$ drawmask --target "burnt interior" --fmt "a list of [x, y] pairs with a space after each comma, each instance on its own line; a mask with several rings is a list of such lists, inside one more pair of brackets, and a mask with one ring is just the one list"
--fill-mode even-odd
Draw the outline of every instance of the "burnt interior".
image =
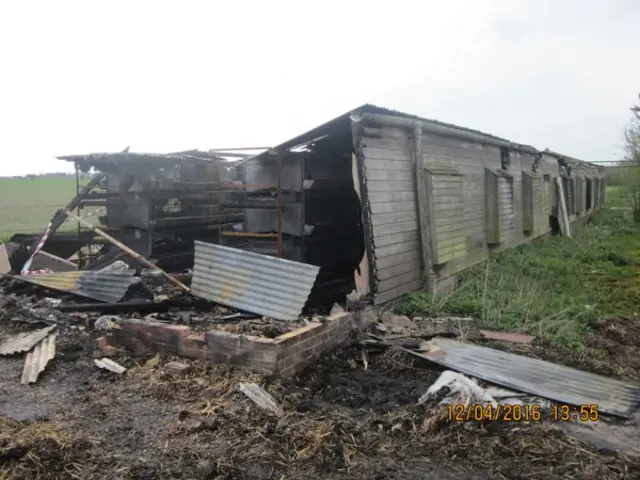
[[305, 262], [322, 267], [309, 300], [310, 305], [335, 301], [342, 301], [346, 295], [354, 289], [354, 272], [357, 268], [365, 251], [361, 203], [354, 186], [352, 171], [353, 142], [351, 132], [347, 130], [344, 134], [324, 138], [311, 146], [305, 170], [305, 179], [314, 181], [310, 189], [306, 192], [305, 215], [305, 223], [313, 226], [313, 232], [305, 238]]
[[[100, 167], [107, 174], [99, 191], [90, 193], [80, 201], [82, 206], [104, 206], [107, 213], [99, 218], [101, 226], [140, 254], [153, 259], [160, 268], [173, 272], [185, 270], [192, 267], [194, 258], [194, 239], [217, 243], [220, 230], [231, 225], [242, 218], [240, 212], [226, 211], [219, 207], [225, 193], [220, 191], [223, 182], [221, 176], [221, 159], [209, 158], [197, 162], [167, 164], [155, 169], [146, 164], [121, 162], [117, 166], [106, 164]], [[86, 268], [93, 269], [107, 265], [117, 257], [137, 267], [137, 262], [121, 256], [119, 248], [106, 244], [95, 257], [86, 259]]]
[[[297, 148], [262, 156], [243, 165], [244, 183], [257, 186], [251, 192], [238, 192], [234, 197], [235, 204], [245, 207], [244, 223], [235, 226], [235, 235], [221, 237], [222, 244], [270, 255], [277, 255], [278, 209], [276, 199], [277, 193], [271, 184], [276, 183], [279, 170], [282, 200], [282, 216], [281, 220], [283, 251], [284, 258], [319, 266], [320, 270], [307, 304], [308, 308], [329, 307], [335, 302], [341, 302], [355, 288], [354, 275], [365, 251], [360, 200], [354, 186], [352, 171], [353, 142], [351, 128], [340, 128], [321, 135]], [[251, 234], [265, 234], [264, 238], [252, 237]]]
[[593, 207], [593, 183], [591, 179], [587, 178], [586, 181], [586, 207], [587, 211], [591, 210]]

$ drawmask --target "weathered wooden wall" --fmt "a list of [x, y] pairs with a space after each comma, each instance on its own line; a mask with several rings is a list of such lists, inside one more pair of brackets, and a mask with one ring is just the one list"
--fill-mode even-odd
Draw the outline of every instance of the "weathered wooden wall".
[[370, 210], [375, 262], [377, 285], [376, 303], [381, 303], [420, 288], [422, 284], [422, 263], [416, 192], [415, 168], [409, 131], [398, 128], [383, 127], [379, 129], [379, 135], [365, 137], [361, 139], [363, 149], [366, 178], [366, 187]]
[[[549, 216], [556, 214], [558, 200], [555, 182], [560, 172], [557, 157], [548, 154], [538, 155], [524, 151], [511, 151], [507, 170], [502, 169], [501, 152], [497, 147], [426, 133], [422, 137], [422, 158], [417, 160], [424, 169], [429, 213], [428, 240], [438, 284], [467, 268], [488, 258], [490, 252], [513, 247], [550, 232]], [[387, 301], [419, 288], [423, 283], [423, 271], [420, 229], [417, 213], [416, 170], [410, 130], [399, 127], [380, 127], [375, 133], [360, 139], [363, 147], [367, 192], [371, 206], [370, 219], [372, 226], [377, 289], [376, 303]], [[594, 211], [586, 211], [587, 179], [592, 179], [592, 205], [601, 205], [603, 186], [596, 168], [582, 164], [573, 168], [570, 183], [573, 196], [571, 222]]]

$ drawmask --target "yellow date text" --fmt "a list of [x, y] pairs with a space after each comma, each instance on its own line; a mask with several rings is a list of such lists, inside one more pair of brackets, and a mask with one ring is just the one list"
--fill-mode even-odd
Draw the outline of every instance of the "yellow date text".
[[517, 404], [513, 405], [507, 404], [502, 405], [462, 404], [451, 404], [447, 406], [447, 416], [449, 421], [463, 422], [474, 421], [530, 422], [536, 422], [542, 420], [542, 408], [539, 404], [523, 405]]

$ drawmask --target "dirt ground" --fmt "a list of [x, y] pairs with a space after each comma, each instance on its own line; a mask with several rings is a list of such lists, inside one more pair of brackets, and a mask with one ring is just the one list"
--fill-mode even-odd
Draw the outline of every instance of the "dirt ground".
[[[364, 368], [360, 349], [348, 346], [291, 379], [267, 378], [221, 366], [189, 361], [190, 371], [172, 376], [163, 367], [171, 358], [132, 359], [124, 352], [115, 359], [129, 369], [121, 376], [98, 369], [92, 364], [97, 333], [82, 325], [76, 316], [57, 317], [60, 326], [57, 353], [35, 385], [24, 386], [19, 383], [24, 357], [0, 357], [0, 480], [21, 479], [328, 479], [511, 479], [526, 478], [625, 479], [640, 478], [640, 455], [635, 449], [639, 431], [636, 418], [625, 424], [603, 421], [586, 432], [585, 427], [543, 424], [450, 424], [444, 420], [442, 406], [415, 404], [440, 373], [438, 368], [395, 350], [369, 358], [368, 369]], [[603, 321], [598, 332], [589, 338], [585, 352], [560, 351], [541, 345], [526, 346], [495, 343], [491, 345], [637, 382], [640, 364], [638, 319], [615, 319]], [[281, 419], [261, 410], [236, 389], [243, 380], [257, 382], [275, 397], [287, 414]], [[34, 327], [14, 320], [18, 312], [0, 317], [0, 335]]]

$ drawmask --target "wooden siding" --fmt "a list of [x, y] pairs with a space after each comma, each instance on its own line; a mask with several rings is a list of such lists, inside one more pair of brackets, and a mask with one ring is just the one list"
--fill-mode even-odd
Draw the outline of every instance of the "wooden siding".
[[554, 195], [555, 189], [553, 189], [553, 176], [549, 174], [544, 174], [542, 179], [543, 189], [543, 210], [550, 215], [554, 204]]
[[522, 197], [523, 233], [529, 236], [537, 234], [542, 231], [547, 216], [544, 209], [545, 201], [545, 195], [542, 184], [542, 176], [535, 173], [522, 172]]
[[566, 176], [562, 176], [562, 180], [564, 196], [566, 206], [567, 210], [567, 215], [570, 217], [575, 214], [575, 185], [574, 178]]
[[[557, 157], [542, 151], [539, 157], [529, 153], [510, 152], [510, 164], [507, 171], [501, 169], [500, 148], [422, 132], [422, 146], [425, 185], [428, 196], [429, 235], [424, 240], [429, 242], [438, 283], [475, 264], [487, 259], [491, 251], [500, 251], [524, 243], [551, 231], [549, 219], [557, 207], [556, 180], [560, 174]], [[375, 135], [361, 137], [372, 237], [376, 290], [375, 303], [382, 303], [422, 287], [424, 271], [415, 177], [416, 172], [410, 130], [398, 127], [375, 128]], [[595, 186], [595, 179], [601, 175], [593, 167], [577, 167], [571, 178], [584, 178], [581, 186], [575, 184], [569, 195], [577, 211], [583, 195], [586, 205], [587, 177], [592, 178], [591, 197], [595, 202], [596, 189], [602, 191], [601, 185]], [[487, 194], [492, 190], [495, 201], [487, 202]], [[493, 214], [495, 226], [486, 223]]]
[[429, 164], [443, 164], [448, 165], [463, 174], [464, 213], [466, 225], [467, 256], [456, 259], [440, 267], [438, 273], [439, 277], [445, 277], [462, 269], [475, 261], [466, 258], [476, 252], [482, 252], [486, 251], [485, 228], [484, 174], [485, 167], [494, 168], [500, 168], [500, 150], [495, 147], [463, 142], [453, 139], [431, 134], [423, 134], [422, 148], [425, 161]]
[[466, 223], [464, 210], [463, 175], [455, 169], [444, 165], [430, 164], [426, 161], [425, 175], [426, 189], [428, 196], [431, 242], [432, 261], [434, 265], [443, 264], [455, 258], [466, 255], [467, 246]]
[[373, 253], [376, 269], [377, 293], [373, 302], [381, 303], [418, 289], [422, 284], [423, 271], [417, 207], [415, 169], [409, 133], [399, 128], [386, 128], [379, 128], [377, 137], [363, 137], [361, 140], [363, 148], [367, 193], [370, 206], [370, 219], [373, 237]]
[[584, 178], [582, 177], [575, 177], [575, 208], [576, 214], [583, 214], [585, 211], [585, 199]]
[[515, 207], [514, 184], [513, 177], [504, 171], [498, 170], [486, 169], [485, 179], [486, 193], [485, 201], [486, 207], [486, 238], [487, 244], [492, 245], [505, 243], [509, 243], [515, 232]]

